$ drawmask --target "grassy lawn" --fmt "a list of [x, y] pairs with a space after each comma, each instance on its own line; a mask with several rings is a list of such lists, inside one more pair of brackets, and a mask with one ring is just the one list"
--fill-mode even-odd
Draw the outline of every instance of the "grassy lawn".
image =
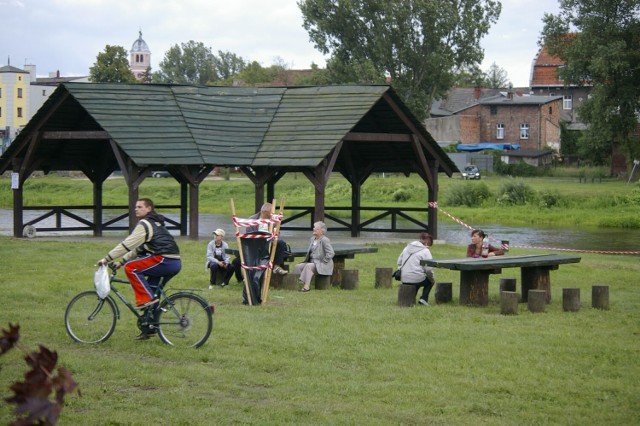
[[[437, 270], [436, 280], [453, 282], [453, 304], [397, 308], [397, 289], [374, 289], [374, 271], [377, 266], [392, 267], [404, 244], [379, 244], [377, 254], [361, 255], [347, 262], [347, 267], [360, 269], [360, 289], [353, 291], [335, 289], [305, 293], [271, 290], [267, 306], [249, 307], [241, 305], [241, 284], [207, 290], [208, 278], [203, 268], [206, 241], [179, 240], [185, 265], [172, 286], [197, 288], [217, 307], [212, 337], [201, 349], [177, 351], [158, 340], [134, 341], [137, 331], [129, 313], [124, 311], [112, 339], [98, 346], [77, 345], [66, 334], [62, 318], [67, 302], [78, 292], [92, 288], [93, 263], [113, 246], [113, 241], [91, 240], [79, 243], [62, 237], [60, 241], [22, 240], [0, 236], [1, 282], [5, 300], [0, 325], [20, 323], [21, 347], [30, 352], [41, 344], [59, 352], [59, 363], [71, 371], [82, 393], [68, 396], [59, 424], [110, 425], [166, 424], [171, 425], [219, 424], [431, 424], [454, 425], [573, 424], [637, 424], [640, 417], [638, 386], [640, 378], [640, 313], [638, 308], [640, 265], [637, 257], [585, 254], [580, 264], [563, 265], [551, 272], [552, 300], [545, 313], [532, 314], [520, 303], [518, 316], [499, 315], [498, 286], [500, 276], [520, 278], [517, 270], [508, 269], [490, 278], [490, 305], [478, 309], [458, 305], [459, 276], [453, 271]], [[21, 379], [26, 367], [23, 353], [15, 349], [0, 357], [0, 396], [8, 398], [10, 384]], [[562, 287], [577, 287], [581, 289], [582, 309], [574, 313], [562, 312]], [[610, 311], [591, 309], [591, 285], [610, 285]], [[465, 247], [439, 244], [432, 249], [434, 257], [459, 257]], [[4, 402], [0, 406], [0, 424], [12, 422], [11, 407]], [[535, 253], [528, 250], [512, 250], [514, 254]]]

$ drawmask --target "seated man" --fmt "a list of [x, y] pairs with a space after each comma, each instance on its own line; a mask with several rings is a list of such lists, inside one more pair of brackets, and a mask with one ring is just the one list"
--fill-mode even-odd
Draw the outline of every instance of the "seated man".
[[[273, 272], [280, 275], [285, 275], [289, 272], [283, 268], [286, 257], [286, 242], [278, 237], [273, 263]], [[264, 203], [259, 212], [251, 216], [250, 219], [270, 219], [273, 207], [271, 203]], [[259, 224], [261, 225], [247, 227], [246, 233], [259, 232], [268, 232], [268, 224]]]
[[228, 245], [223, 239], [225, 235], [225, 231], [221, 229], [216, 229], [213, 233], [214, 239], [210, 241], [207, 247], [206, 258], [206, 267], [210, 273], [210, 282], [209, 289], [212, 289], [215, 284], [216, 285], [218, 270], [223, 275], [221, 287], [227, 286], [234, 272], [234, 265], [230, 260], [230, 256], [226, 252]]

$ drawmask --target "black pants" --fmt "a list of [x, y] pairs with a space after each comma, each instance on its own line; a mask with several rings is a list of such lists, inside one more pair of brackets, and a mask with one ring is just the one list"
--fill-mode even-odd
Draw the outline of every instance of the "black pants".
[[426, 301], [428, 301], [429, 294], [434, 284], [434, 283], [427, 275], [424, 280], [422, 282], [416, 283], [410, 283], [402, 282], [403, 285], [411, 285], [419, 287], [423, 287], [423, 290], [422, 295], [420, 298]]
[[218, 271], [223, 275], [223, 281], [225, 285], [228, 285], [230, 280], [234, 273], [235, 267], [232, 261], [226, 269], [219, 266], [218, 263], [210, 263], [208, 267], [210, 271], [210, 284], [215, 285], [216, 283]]

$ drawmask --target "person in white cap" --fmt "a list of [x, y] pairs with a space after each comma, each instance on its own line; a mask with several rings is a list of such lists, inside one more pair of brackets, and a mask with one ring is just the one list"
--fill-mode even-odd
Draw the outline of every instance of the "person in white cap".
[[213, 233], [214, 237], [215, 238], [208, 243], [206, 255], [206, 267], [210, 272], [210, 282], [209, 289], [212, 289], [216, 283], [218, 270], [223, 274], [223, 282], [221, 283], [221, 287], [227, 286], [234, 272], [234, 266], [230, 260], [230, 256], [226, 252], [228, 245], [223, 239], [225, 236], [225, 231], [221, 229], [216, 229]]

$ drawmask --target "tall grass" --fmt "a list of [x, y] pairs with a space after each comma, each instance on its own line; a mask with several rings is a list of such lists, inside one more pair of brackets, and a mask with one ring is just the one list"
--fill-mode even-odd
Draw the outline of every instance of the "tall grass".
[[[67, 302], [78, 292], [92, 287], [93, 263], [115, 244], [114, 240], [61, 238], [57, 241], [20, 240], [0, 236], [0, 288], [3, 292], [0, 324], [20, 323], [22, 348], [33, 351], [40, 343], [58, 352], [60, 363], [70, 370], [82, 391], [67, 398], [59, 423], [91, 425], [118, 424], [373, 424], [511, 425], [516, 424], [636, 424], [640, 414], [638, 394], [640, 314], [638, 309], [640, 264], [636, 258], [585, 254], [580, 264], [564, 265], [552, 273], [552, 302], [543, 314], [530, 314], [521, 303], [518, 316], [500, 316], [497, 290], [500, 276], [520, 277], [512, 268], [490, 277], [490, 304], [482, 308], [458, 306], [459, 275], [453, 271], [436, 270], [436, 280], [453, 282], [453, 304], [397, 308], [397, 289], [374, 289], [375, 267], [392, 267], [404, 244], [379, 244], [377, 254], [360, 255], [347, 261], [347, 267], [360, 269], [360, 286], [356, 291], [330, 290], [305, 293], [271, 290], [268, 305], [255, 307], [241, 305], [241, 286], [233, 281], [230, 287], [207, 290], [208, 278], [203, 266], [206, 243], [179, 239], [185, 267], [170, 286], [196, 288], [217, 307], [212, 338], [200, 349], [178, 351], [156, 340], [134, 341], [137, 331], [132, 317], [125, 311], [110, 341], [94, 347], [73, 343], [64, 330], [63, 315]], [[14, 350], [0, 357], [0, 396], [8, 397], [10, 384], [22, 379], [25, 366], [22, 353]], [[572, 314], [561, 311], [562, 287], [581, 288], [582, 309]], [[591, 285], [610, 285], [610, 311], [591, 309]], [[432, 252], [435, 257], [459, 257], [465, 251], [463, 246], [435, 245]], [[9, 405], [0, 402], [0, 424], [12, 421]], [[514, 255], [534, 252], [514, 249]]]

